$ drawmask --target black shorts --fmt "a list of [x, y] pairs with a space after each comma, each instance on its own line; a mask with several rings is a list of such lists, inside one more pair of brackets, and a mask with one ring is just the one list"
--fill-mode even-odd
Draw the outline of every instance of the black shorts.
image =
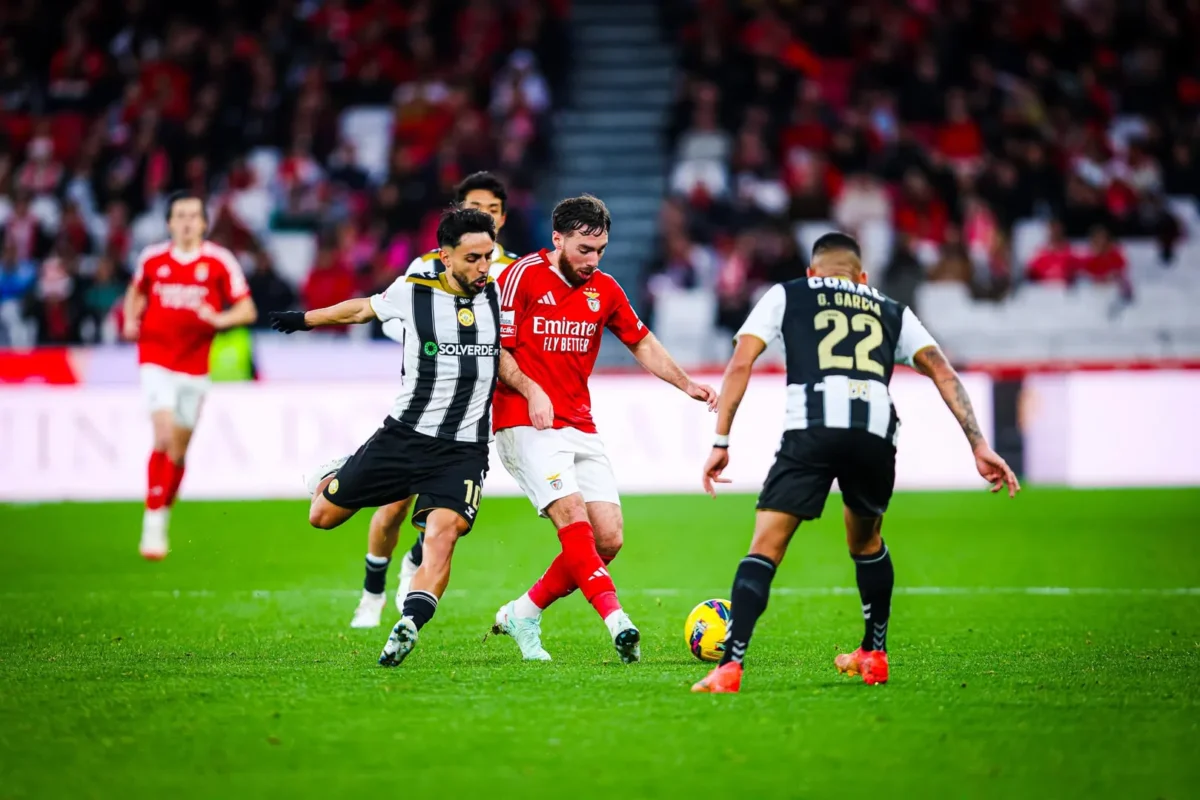
[[324, 496], [330, 502], [343, 508], [356, 509], [382, 506], [417, 495], [411, 522], [422, 529], [430, 511], [441, 508], [455, 511], [472, 526], [475, 521], [489, 464], [488, 444], [446, 440], [418, 433], [389, 416], [382, 425], [339, 470], [324, 490]]
[[785, 512], [801, 519], [815, 519], [821, 516], [834, 478], [838, 481], [845, 505], [860, 516], [883, 516], [894, 490], [896, 450], [890, 441], [861, 429], [810, 428], [786, 431], [757, 503], [757, 509]]

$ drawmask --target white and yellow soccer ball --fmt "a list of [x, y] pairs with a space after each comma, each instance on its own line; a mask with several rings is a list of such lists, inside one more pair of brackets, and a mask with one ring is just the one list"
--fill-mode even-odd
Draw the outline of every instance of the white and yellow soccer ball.
[[713, 662], [719, 661], [724, 652], [726, 639], [731, 618], [731, 607], [729, 601], [721, 599], [711, 599], [700, 603], [688, 615], [685, 625], [685, 640], [689, 649], [695, 657], [702, 661]]

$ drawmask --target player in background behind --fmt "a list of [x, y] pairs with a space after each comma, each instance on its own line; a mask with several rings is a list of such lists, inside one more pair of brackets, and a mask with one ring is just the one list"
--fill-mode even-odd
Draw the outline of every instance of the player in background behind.
[[145, 558], [158, 561], [168, 554], [168, 517], [184, 474], [186, 453], [209, 385], [209, 352], [216, 332], [253, 323], [258, 315], [241, 268], [230, 251], [204, 239], [208, 223], [202, 199], [192, 194], [175, 194], [166, 204], [170, 241], [143, 249], [124, 301], [124, 337], [137, 341], [141, 384], [150, 411], [153, 433], [140, 551]]
[[756, 623], [766, 609], [772, 580], [800, 522], [821, 517], [834, 478], [841, 488], [849, 552], [854, 563], [866, 629], [859, 648], [834, 659], [842, 674], [861, 675], [868, 685], [888, 682], [887, 633], [894, 579], [891, 555], [881, 536], [882, 520], [893, 492], [899, 420], [888, 389], [895, 363], [908, 364], [932, 379], [966, 435], [979, 473], [996, 492], [1007, 486], [1012, 498], [1020, 486], [1006, 462], [992, 450], [977, 423], [965, 388], [931, 336], [910, 309], [868, 286], [855, 239], [835, 232], [821, 237], [814, 245], [808, 276], [772, 287], [757, 304], [738, 333], [735, 351], [726, 370], [719, 406], [716, 441], [704, 468], [703, 485], [711, 495], [729, 461], [729, 436], [734, 417], [748, 385], [753, 364], [772, 341], [781, 340], [786, 358], [787, 401], [782, 441], [759, 498], [752, 542], [736, 571], [731, 597], [732, 618], [721, 664], [692, 688], [695, 692], [728, 693], [740, 691], [744, 657]]
[[516, 392], [502, 384], [496, 391], [494, 419], [498, 452], [502, 462], [540, 513], [550, 519], [557, 529], [562, 550], [545, 573], [524, 595], [498, 609], [492, 632], [513, 636], [526, 660], [550, 660], [540, 641], [540, 613], [552, 603], [579, 588], [603, 619], [621, 659], [628, 664], [640, 658], [640, 633], [620, 605], [608, 567], [622, 545], [623, 524], [616, 479], [592, 418], [588, 380], [594, 368], [605, 327], [613, 332], [648, 371], [713, 409], [718, 395], [710, 386], [694, 384], [637, 316], [618, 282], [597, 268], [608, 242], [611, 220], [607, 208], [597, 198], [586, 195], [561, 201], [552, 214], [554, 251], [533, 253], [515, 262], [499, 279], [501, 310], [501, 345], [512, 353], [521, 371], [549, 393], [555, 415], [551, 429], [538, 429], [531, 421], [528, 403]]
[[[378, 627], [386, 600], [385, 589], [392, 554], [397, 546], [401, 527], [411, 506], [411, 497], [376, 509], [370, 519], [363, 591], [351, 621], [351, 628]], [[476, 172], [466, 177], [455, 189], [455, 202], [458, 207], [478, 209], [493, 217], [498, 235], [506, 220], [507, 192], [503, 182], [489, 172]], [[398, 610], [402, 611], [404, 600], [423, 558], [423, 531], [401, 561], [395, 602]], [[406, 275], [439, 274], [445, 270], [440, 247], [416, 257], [406, 270]], [[495, 279], [516, 259], [496, 242], [490, 257], [490, 278]], [[404, 344], [404, 325], [400, 319], [390, 319], [382, 324], [383, 333], [400, 344]]]

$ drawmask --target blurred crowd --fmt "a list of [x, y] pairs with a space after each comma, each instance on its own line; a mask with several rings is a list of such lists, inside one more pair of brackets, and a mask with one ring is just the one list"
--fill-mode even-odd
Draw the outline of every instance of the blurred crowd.
[[[14, 321], [35, 323], [38, 343], [74, 343], [115, 338], [112, 312], [130, 275], [138, 221], [161, 213], [165, 194], [183, 188], [209, 198], [211, 238], [233, 249], [243, 261], [260, 311], [327, 304], [384, 285], [433, 242], [434, 223], [460, 178], [478, 169], [494, 170], [509, 182], [509, 221], [503, 242], [510, 250], [529, 248], [532, 188], [548, 159], [546, 114], [563, 88], [566, 0], [214, 0], [159, 3], [148, 0], [9, 0], [0, 4], [0, 343]], [[320, 243], [312, 272], [297, 286], [279, 277], [259, 226], [239, 213], [238, 195], [255, 189], [270, 198], [269, 229], [314, 231]], [[393, 132], [386, 166], [375, 174], [365, 168], [340, 123], [348, 107], [390, 106]], [[266, 152], [272, 167], [265, 175], [253, 156]]]
[[[684, 68], [669, 130], [674, 159], [658, 250], [647, 270], [649, 300], [666, 288], [710, 287], [717, 294], [721, 327], [736, 327], [764, 285], [801, 274], [807, 263], [795, 231], [819, 221], [862, 235], [882, 229], [891, 243], [883, 278], [884, 289], [907, 303], [924, 280], [966, 283], [977, 298], [1001, 298], [1022, 281], [1114, 281], [1129, 289], [1121, 238], [1152, 237], [1163, 264], [1170, 264], [1182, 231], [1167, 198], [1200, 200], [1200, 4], [1192, 0], [911, 0], [828, 0], [737, 2], [733, 0], [675, 0], [663, 18], [672, 22]], [[1044, 221], [1051, 235], [1027, 263], [1013, 263], [1013, 227], [1030, 218]]]

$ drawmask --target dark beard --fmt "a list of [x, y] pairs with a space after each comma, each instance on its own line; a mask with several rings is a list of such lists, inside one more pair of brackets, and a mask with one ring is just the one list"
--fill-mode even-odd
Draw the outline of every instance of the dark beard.
[[559, 257], [557, 266], [564, 277], [572, 287], [577, 287], [587, 282], [586, 279], [570, 266], [565, 251]]

